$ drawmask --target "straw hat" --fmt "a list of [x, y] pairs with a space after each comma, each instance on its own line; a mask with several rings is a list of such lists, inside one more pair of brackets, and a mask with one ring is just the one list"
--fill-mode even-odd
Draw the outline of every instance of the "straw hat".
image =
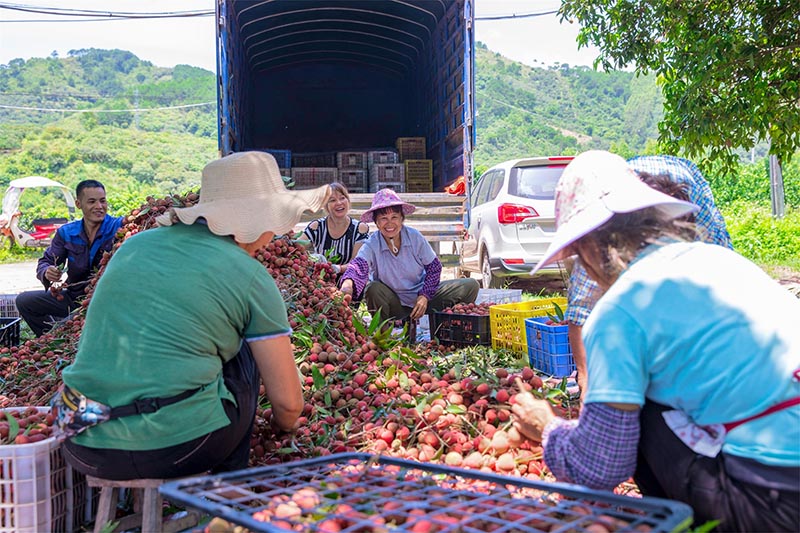
[[540, 268], [567, 257], [566, 247], [604, 224], [615, 214], [632, 212], [650, 207], [657, 207], [673, 219], [698, 209], [696, 205], [675, 199], [648, 186], [639, 179], [636, 173], [623, 158], [605, 151], [594, 150], [581, 153], [566, 167], [556, 187], [555, 202], [556, 233], [543, 258], [530, 274], [536, 273]]
[[[201, 217], [205, 219], [211, 232], [220, 235], [232, 235], [238, 243], [253, 243], [265, 232], [270, 231], [280, 235], [290, 232], [299, 221], [303, 211], [319, 211], [325, 203], [330, 190], [327, 185], [315, 189], [303, 190], [290, 190], [286, 189], [274, 156], [264, 152], [251, 151], [232, 154], [209, 163], [203, 168], [199, 203], [193, 207], [173, 209], [177, 218], [185, 224], [191, 224]], [[171, 225], [170, 216], [162, 216], [157, 220], [161, 225]]]
[[415, 206], [402, 200], [394, 190], [388, 188], [384, 188], [376, 192], [373, 197], [371, 207], [360, 216], [360, 221], [367, 223], [374, 221], [373, 212], [386, 207], [395, 206], [402, 206], [403, 215], [408, 215], [412, 213], [416, 210]]

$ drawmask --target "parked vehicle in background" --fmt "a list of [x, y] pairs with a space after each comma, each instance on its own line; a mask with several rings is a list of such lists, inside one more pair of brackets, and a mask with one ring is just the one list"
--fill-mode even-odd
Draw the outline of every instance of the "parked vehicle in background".
[[[473, 272], [481, 274], [483, 288], [499, 288], [516, 278], [530, 278], [530, 271], [536, 266], [551, 242], [555, 230], [554, 203], [555, 186], [567, 164], [572, 160], [572, 156], [538, 157], [505, 161], [487, 170], [471, 188], [465, 216], [465, 234], [460, 253], [460, 268], [465, 275]], [[552, 269], [545, 269], [544, 274], [560, 273], [560, 266], [554, 264]]]
[[[56, 231], [60, 226], [75, 218], [76, 206], [74, 198], [70, 190], [62, 184], [44, 177], [34, 176], [11, 180], [4, 196], [0, 216], [0, 246], [9, 248], [15, 244], [20, 247], [48, 247]], [[61, 194], [66, 205], [68, 217], [49, 218], [31, 218], [21, 212], [20, 204], [21, 196], [28, 189], [42, 189], [56, 192]]]

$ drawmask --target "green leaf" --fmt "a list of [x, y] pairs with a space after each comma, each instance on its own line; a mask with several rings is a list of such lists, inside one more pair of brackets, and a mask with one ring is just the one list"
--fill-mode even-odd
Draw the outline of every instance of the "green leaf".
[[353, 326], [357, 333], [363, 336], [367, 336], [367, 330], [363, 322], [355, 316], [353, 318]]
[[325, 385], [325, 381], [324, 377], [317, 366], [312, 366], [312, 374], [313, 382], [315, 389], [322, 389]]
[[445, 411], [448, 413], [457, 414], [465, 414], [467, 411], [466, 407], [462, 405], [457, 405], [451, 404], [446, 407]]
[[19, 425], [17, 419], [8, 412], [6, 412], [6, 418], [8, 422], [9, 426], [8, 441], [9, 443], [13, 443], [15, 438], [19, 433]]
[[427, 397], [424, 397], [420, 399], [415, 407], [415, 409], [421, 416], [424, 412], [424, 408], [428, 405], [428, 401]]

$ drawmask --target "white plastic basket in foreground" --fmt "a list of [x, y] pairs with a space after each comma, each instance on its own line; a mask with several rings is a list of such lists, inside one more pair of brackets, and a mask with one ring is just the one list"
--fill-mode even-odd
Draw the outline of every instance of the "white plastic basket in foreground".
[[92, 511], [91, 496], [84, 476], [67, 465], [61, 453], [60, 446], [54, 437], [36, 443], [0, 446], [0, 533], [38, 533], [50, 531], [65, 532], [77, 531], [80, 525], [90, 520]]

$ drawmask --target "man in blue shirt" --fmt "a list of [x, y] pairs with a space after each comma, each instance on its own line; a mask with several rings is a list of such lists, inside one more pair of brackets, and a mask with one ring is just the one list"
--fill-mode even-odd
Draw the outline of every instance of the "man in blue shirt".
[[[116, 234], [123, 222], [124, 217], [112, 217], [107, 214], [108, 207], [104, 185], [97, 180], [83, 180], [76, 186], [76, 204], [83, 214], [82, 220], [73, 221], [60, 227], [37, 265], [37, 277], [45, 287], [45, 291], [29, 291], [19, 294], [16, 299], [16, 305], [21, 317], [25, 320], [36, 336], [40, 336], [51, 328], [55, 322], [64, 318], [79, 305], [78, 299], [83, 295], [90, 276], [96, 270], [105, 251], [110, 251]], [[66, 266], [67, 280], [59, 291], [51, 291], [51, 285], [61, 281]]]

